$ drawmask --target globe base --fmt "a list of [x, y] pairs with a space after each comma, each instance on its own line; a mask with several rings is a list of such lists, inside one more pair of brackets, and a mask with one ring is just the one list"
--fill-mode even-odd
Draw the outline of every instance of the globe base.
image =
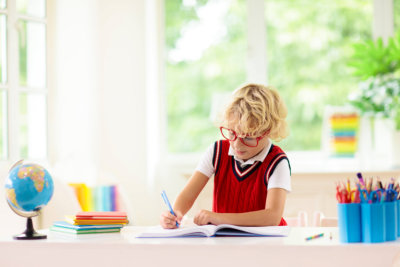
[[31, 217], [27, 218], [27, 226], [26, 230], [22, 233], [18, 235], [13, 236], [14, 239], [19, 240], [29, 240], [42, 239], [46, 239], [47, 237], [47, 235], [41, 234], [36, 232], [33, 227], [32, 219], [30, 218]]
[[36, 232], [31, 235], [26, 235], [28, 234], [22, 233], [23, 234], [13, 236], [14, 239], [17, 240], [29, 240], [42, 239], [46, 239], [47, 237], [47, 235], [40, 234]]

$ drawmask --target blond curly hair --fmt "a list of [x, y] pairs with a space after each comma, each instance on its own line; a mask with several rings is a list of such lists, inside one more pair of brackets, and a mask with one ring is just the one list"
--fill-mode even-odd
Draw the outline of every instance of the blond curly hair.
[[276, 90], [271, 86], [266, 86], [258, 84], [248, 84], [241, 87], [234, 92], [231, 101], [228, 105], [224, 113], [222, 121], [222, 126], [232, 129], [241, 135], [260, 136], [269, 130], [268, 137], [275, 141], [279, 141], [288, 136], [288, 128], [286, 120], [287, 112], [286, 106]]

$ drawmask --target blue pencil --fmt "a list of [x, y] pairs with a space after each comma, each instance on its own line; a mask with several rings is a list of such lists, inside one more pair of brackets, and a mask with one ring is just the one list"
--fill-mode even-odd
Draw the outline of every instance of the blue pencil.
[[[171, 205], [166, 194], [166, 193], [164, 189], [161, 194], [161, 195], [169, 210], [172, 215], [176, 216], [176, 214], [175, 214]], [[176, 226], [179, 227], [179, 223], [177, 222], [176, 221]]]

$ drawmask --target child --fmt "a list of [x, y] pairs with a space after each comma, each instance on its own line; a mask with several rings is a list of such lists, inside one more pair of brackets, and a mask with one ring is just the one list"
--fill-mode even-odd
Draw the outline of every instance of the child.
[[286, 107], [277, 92], [270, 87], [257, 84], [248, 84], [234, 92], [233, 98], [225, 111], [220, 130], [225, 140], [218, 141], [209, 147], [189, 181], [175, 201], [173, 209], [176, 216], [167, 211], [161, 214], [160, 223], [163, 228], [177, 228], [176, 222], [181, 223], [182, 218], [188, 211], [210, 178], [214, 174], [213, 210], [200, 210], [194, 218], [194, 223], [199, 225], [212, 224], [229, 224], [245, 226], [261, 226], [286, 225], [286, 221], [282, 218], [287, 192], [291, 190], [289, 161], [284, 152], [277, 146], [272, 144], [270, 139], [278, 141], [287, 136], [287, 125], [285, 120], [287, 113]]

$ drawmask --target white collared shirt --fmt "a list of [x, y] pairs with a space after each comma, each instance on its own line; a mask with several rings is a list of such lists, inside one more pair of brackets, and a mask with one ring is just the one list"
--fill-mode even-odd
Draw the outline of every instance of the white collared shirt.
[[[291, 190], [291, 185], [290, 172], [289, 165], [287, 160], [283, 160], [279, 162], [274, 171], [268, 180], [268, 189], [275, 188], [282, 188], [290, 192]], [[203, 155], [198, 165], [197, 166], [196, 171], [199, 171], [208, 177], [211, 177], [215, 172], [215, 170], [212, 163], [212, 159], [214, 151], [214, 144], [211, 144]], [[238, 158], [234, 153], [233, 148], [229, 147], [228, 155], [233, 156], [235, 160], [239, 162], [242, 167], [246, 165], [250, 165], [258, 161], [264, 161], [271, 147], [272, 143], [269, 139], [269, 144], [259, 153], [253, 157], [245, 161]]]
[[248, 161], [243, 161], [243, 160], [238, 158], [234, 153], [234, 151], [231, 146], [229, 148], [228, 155], [233, 156], [235, 160], [239, 162], [240, 163], [240, 167], [243, 167], [247, 165], [252, 165], [254, 162], [259, 161], [264, 161], [271, 147], [272, 143], [269, 139], [269, 142], [267, 146], [259, 153], [253, 157], [247, 160]]

